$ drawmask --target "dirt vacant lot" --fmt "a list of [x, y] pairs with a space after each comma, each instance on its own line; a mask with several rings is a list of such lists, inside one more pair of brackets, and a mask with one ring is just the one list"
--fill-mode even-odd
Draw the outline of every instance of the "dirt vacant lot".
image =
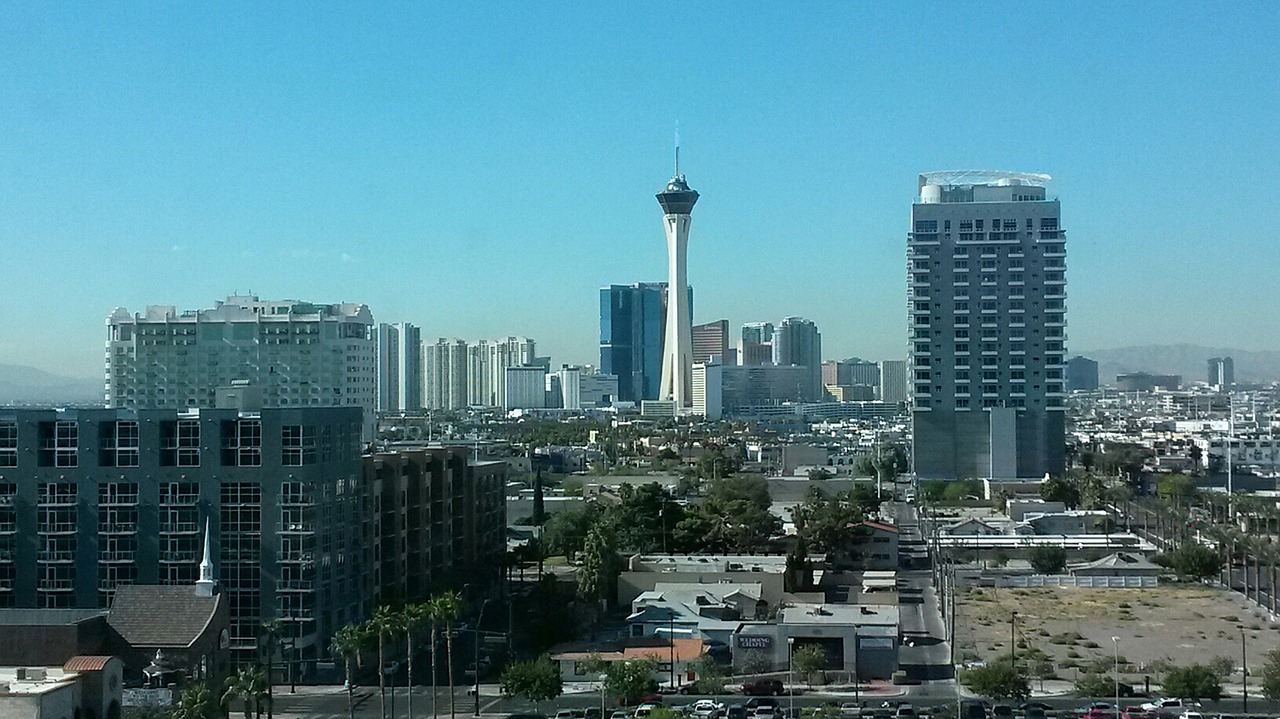
[[1017, 636], [1019, 652], [1041, 651], [1052, 663], [1054, 676], [1074, 682], [1079, 672], [1091, 666], [1110, 672], [1116, 648], [1111, 637], [1117, 637], [1123, 673], [1139, 684], [1143, 675], [1153, 674], [1152, 663], [1161, 660], [1176, 664], [1207, 663], [1221, 656], [1231, 660], [1238, 671], [1242, 654], [1242, 629], [1251, 675], [1261, 669], [1266, 652], [1280, 647], [1280, 626], [1267, 619], [1265, 614], [1235, 594], [1204, 586], [1170, 584], [1151, 589], [1086, 589], [1082, 588], [1024, 589], [969, 588], [961, 590], [957, 600], [957, 662], [985, 661], [1009, 652], [1011, 613], [1017, 611]]

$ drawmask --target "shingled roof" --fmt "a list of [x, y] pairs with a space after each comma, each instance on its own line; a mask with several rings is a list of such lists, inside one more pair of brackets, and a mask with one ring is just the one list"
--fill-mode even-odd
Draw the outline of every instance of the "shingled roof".
[[205, 631], [216, 615], [222, 595], [199, 596], [192, 585], [134, 585], [118, 585], [107, 619], [108, 625], [134, 648], [183, 648], [191, 646]]

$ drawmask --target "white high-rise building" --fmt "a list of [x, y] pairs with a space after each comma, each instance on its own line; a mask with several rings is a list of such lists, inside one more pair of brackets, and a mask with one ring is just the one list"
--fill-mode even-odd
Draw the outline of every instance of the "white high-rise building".
[[1038, 478], [1064, 469], [1065, 235], [1060, 224], [1060, 203], [1046, 194], [1047, 175], [1000, 172], [964, 171], [921, 174], [907, 246], [915, 472], [922, 479], [985, 478]]
[[378, 328], [378, 410], [385, 412], [415, 412], [423, 409], [423, 380], [420, 329], [410, 323], [382, 324]]
[[700, 194], [689, 187], [679, 169], [679, 152], [677, 146], [676, 159], [676, 173], [667, 184], [666, 189], [656, 196], [663, 210], [669, 263], [666, 331], [659, 398], [672, 401], [678, 410], [692, 407], [692, 328], [687, 275], [687, 249], [692, 210]]
[[174, 306], [149, 306], [139, 315], [118, 307], [107, 319], [109, 337], [106, 344], [106, 402], [108, 407], [139, 409], [215, 407], [217, 389], [242, 380], [261, 390], [264, 407], [357, 406], [364, 408], [364, 440], [373, 440], [378, 386], [376, 340], [372, 313], [364, 304], [318, 304], [293, 300], [263, 301], [257, 297], [235, 295], [209, 309], [178, 312]]
[[464, 340], [440, 338], [436, 343], [423, 345], [424, 397], [427, 409], [458, 409], [468, 406], [468, 348]]
[[879, 400], [883, 402], [894, 403], [906, 402], [908, 398], [907, 365], [906, 360], [884, 360], [879, 363], [880, 375]]
[[468, 343], [462, 340], [441, 340], [434, 345], [424, 347], [422, 363], [426, 387], [425, 398], [430, 409], [455, 409], [467, 406], [505, 407], [506, 368], [536, 364], [536, 341], [523, 337], [508, 337], [499, 341], [484, 340]]
[[539, 366], [517, 366], [509, 367], [504, 370], [504, 381], [505, 385], [503, 410], [521, 409], [541, 409], [546, 407], [547, 391], [547, 371], [545, 367]]
[[391, 324], [381, 322], [378, 326], [378, 387], [377, 410], [381, 412], [394, 412], [399, 410], [399, 376], [397, 365], [400, 352], [399, 334]]

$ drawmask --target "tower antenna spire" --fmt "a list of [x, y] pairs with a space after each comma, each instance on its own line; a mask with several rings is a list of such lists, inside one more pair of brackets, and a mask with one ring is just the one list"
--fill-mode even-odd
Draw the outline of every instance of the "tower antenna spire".
[[679, 164], [680, 160], [680, 147], [679, 124], [677, 120], [675, 130], [675, 176], [678, 177], [680, 176]]

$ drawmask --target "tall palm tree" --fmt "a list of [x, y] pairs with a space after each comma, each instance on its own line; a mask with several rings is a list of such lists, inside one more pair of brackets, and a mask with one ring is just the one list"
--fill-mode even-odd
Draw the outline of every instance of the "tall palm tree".
[[432, 717], [439, 717], [438, 706], [438, 639], [439, 629], [442, 618], [442, 607], [438, 596], [434, 596], [423, 604], [425, 614], [431, 628], [430, 636], [432, 703]]
[[268, 700], [268, 719], [272, 719], [273, 715], [274, 655], [277, 648], [276, 638], [283, 627], [282, 619], [277, 618], [262, 622], [261, 629], [267, 638], [266, 645], [266, 668], [265, 677]]
[[354, 708], [352, 662], [353, 658], [358, 666], [361, 661], [361, 651], [369, 642], [372, 633], [366, 623], [345, 625], [336, 632], [333, 639], [332, 650], [335, 654], [343, 657], [345, 662], [347, 696], [349, 704], [349, 716], [354, 719]]
[[227, 679], [226, 687], [221, 700], [222, 705], [228, 707], [231, 702], [237, 700], [242, 702], [245, 719], [252, 719], [252, 713], [260, 710], [263, 699], [267, 697], [267, 684], [263, 670], [259, 666], [244, 667]]
[[453, 660], [453, 623], [460, 616], [462, 609], [462, 599], [461, 594], [455, 591], [446, 591], [432, 600], [437, 603], [436, 616], [444, 623], [445, 633], [450, 703], [450, 719], [456, 718], [456, 699], [454, 683]]
[[179, 700], [172, 710], [171, 719], [212, 719], [219, 714], [212, 692], [204, 682], [188, 685], [182, 692]]
[[387, 715], [386, 707], [385, 654], [386, 637], [389, 635], [393, 637], [399, 631], [400, 621], [398, 614], [388, 606], [384, 605], [377, 609], [369, 623], [370, 628], [377, 638], [378, 656], [378, 669], [381, 711], [381, 716], [385, 719]]
[[400, 614], [406, 641], [406, 655], [407, 681], [409, 689], [407, 697], [408, 715], [409, 719], [414, 719], [413, 698], [413, 663], [415, 651], [414, 632], [429, 619], [429, 609], [426, 603], [418, 603], [416, 604], [407, 604], [402, 610]]

